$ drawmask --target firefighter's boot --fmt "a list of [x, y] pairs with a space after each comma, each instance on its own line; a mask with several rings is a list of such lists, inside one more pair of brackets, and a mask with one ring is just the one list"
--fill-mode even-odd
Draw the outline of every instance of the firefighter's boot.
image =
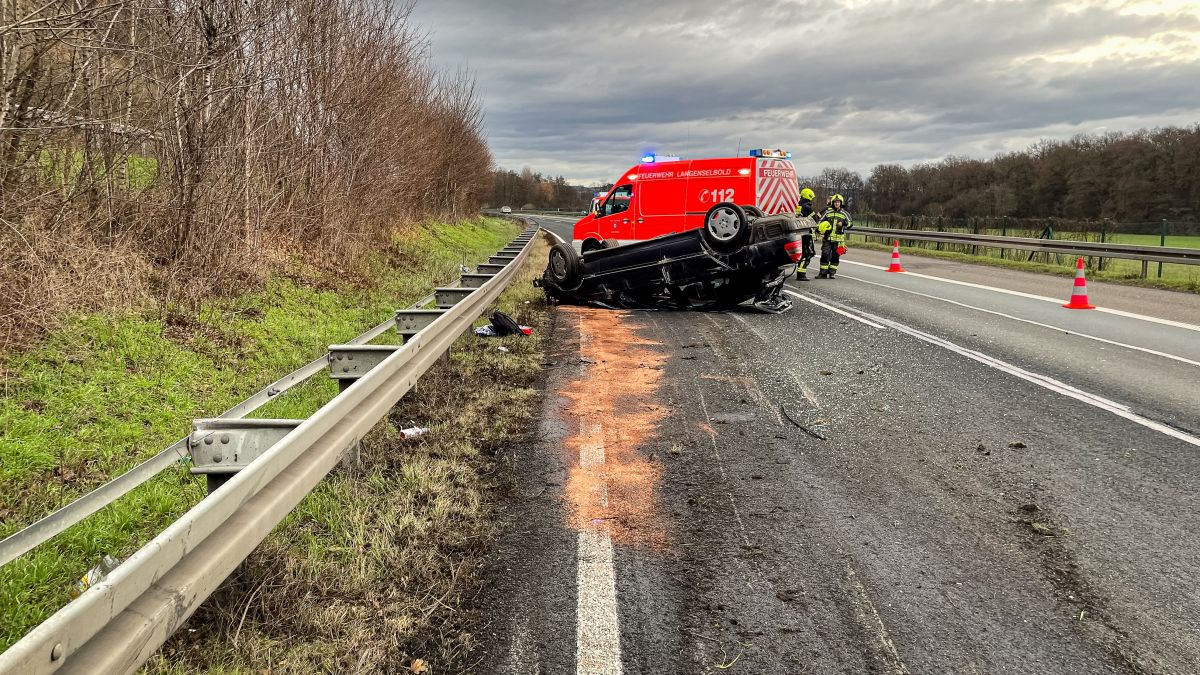
[[810, 280], [807, 276], [805, 272], [800, 272], [797, 277], [797, 281], [806, 281]]

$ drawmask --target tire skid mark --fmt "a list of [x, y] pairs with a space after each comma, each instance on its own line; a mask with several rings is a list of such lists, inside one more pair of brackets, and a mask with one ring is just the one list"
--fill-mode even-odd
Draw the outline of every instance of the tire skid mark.
[[879, 656], [885, 662], [889, 672], [898, 675], [908, 675], [910, 671], [901, 658], [892, 640], [881, 615], [858, 576], [851, 563], [849, 555], [845, 554], [842, 560], [843, 577], [851, 592], [848, 598], [854, 607], [857, 623], [872, 637]]
[[724, 460], [720, 452], [719, 434], [712, 426], [712, 418], [709, 412], [706, 400], [702, 391], [697, 390], [702, 412], [706, 421], [700, 424], [700, 428], [708, 434], [711, 441], [712, 452], [716, 462], [723, 485], [726, 486], [725, 492], [734, 516], [738, 524], [739, 532], [744, 544], [748, 548], [752, 547], [744, 521], [733, 496], [732, 491], [728, 489], [729, 479]]

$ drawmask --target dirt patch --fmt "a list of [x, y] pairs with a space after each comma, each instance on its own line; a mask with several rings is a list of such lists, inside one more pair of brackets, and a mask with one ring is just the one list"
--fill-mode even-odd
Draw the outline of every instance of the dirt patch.
[[1076, 559], [1070, 530], [1060, 526], [1058, 515], [1030, 500], [1011, 512], [1013, 523], [1027, 528], [1025, 535], [1025, 546], [1036, 553], [1045, 577], [1054, 587], [1056, 600], [1070, 615], [1073, 627], [1102, 648], [1115, 666], [1135, 675], [1147, 675], [1158, 671], [1162, 664], [1144, 651], [1117, 622], [1109, 608], [1108, 600], [1086, 577]]
[[657, 399], [666, 352], [656, 349], [660, 344], [642, 338], [628, 313], [588, 308], [565, 307], [560, 310], [579, 325], [581, 361], [587, 364], [582, 376], [569, 384], [562, 393], [569, 401], [564, 416], [568, 425], [575, 425], [565, 444], [573, 465], [566, 486], [571, 528], [578, 530], [606, 528], [615, 544], [663, 545], [663, 526], [653, 505], [661, 471], [641, 450], [669, 412]]

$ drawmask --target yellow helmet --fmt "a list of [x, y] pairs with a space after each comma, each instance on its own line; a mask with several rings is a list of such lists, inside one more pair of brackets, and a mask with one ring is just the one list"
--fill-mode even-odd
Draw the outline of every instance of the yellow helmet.
[[845, 202], [841, 194], [835, 194], [830, 200], [831, 205], [834, 201], [841, 202], [844, 206]]
[[800, 192], [800, 199], [802, 200], [813, 201], [815, 198], [815, 193], [809, 188], [803, 188]]

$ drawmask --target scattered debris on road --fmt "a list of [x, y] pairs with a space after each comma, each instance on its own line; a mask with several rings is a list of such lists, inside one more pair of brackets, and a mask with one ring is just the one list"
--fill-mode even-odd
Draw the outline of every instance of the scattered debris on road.
[[809, 435], [823, 441], [827, 440], [827, 438], [821, 434], [800, 423], [789, 414], [785, 407], [781, 405], [780, 410], [783, 416], [794, 425]]

